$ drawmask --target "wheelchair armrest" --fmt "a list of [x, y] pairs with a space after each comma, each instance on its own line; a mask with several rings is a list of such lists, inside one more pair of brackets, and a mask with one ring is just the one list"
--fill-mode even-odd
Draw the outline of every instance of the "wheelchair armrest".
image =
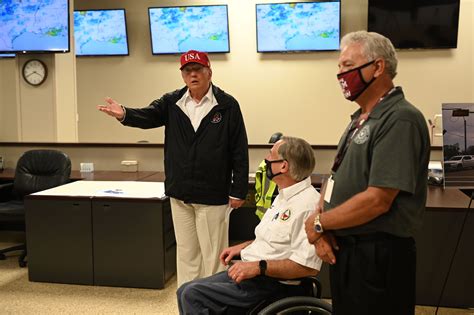
[[302, 278], [299, 279], [303, 285], [311, 286], [313, 290], [314, 297], [319, 298], [321, 298], [322, 291], [322, 287], [320, 282], [317, 278], [316, 276], [310, 276]]
[[[297, 285], [307, 289], [309, 295], [316, 298], [321, 298], [322, 292], [322, 287], [320, 282], [317, 278], [316, 276], [305, 276], [307, 277], [294, 278], [290, 279], [274, 278], [276, 279], [283, 282], [289, 282], [286, 284], [291, 285]], [[299, 284], [296, 283], [290, 284], [292, 282], [299, 282]]]

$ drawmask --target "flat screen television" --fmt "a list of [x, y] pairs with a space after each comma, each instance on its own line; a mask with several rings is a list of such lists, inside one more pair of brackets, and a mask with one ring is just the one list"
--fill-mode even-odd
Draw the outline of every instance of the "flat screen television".
[[77, 56], [124, 56], [129, 55], [128, 41], [126, 21], [126, 14], [124, 9], [109, 9], [105, 10], [86, 10], [74, 11], [74, 23], [75, 51]]
[[0, 58], [14, 58], [15, 56], [15, 54], [0, 54]]
[[443, 160], [444, 182], [445, 188], [459, 188], [474, 189], [474, 103], [442, 103], [443, 148]]
[[0, 0], [0, 53], [54, 52], [68, 52], [70, 48], [69, 41], [69, 0], [44, 0], [40, 1], [36, 0]]
[[341, 8], [340, 1], [333, 1], [329, 0], [325, 1], [256, 4], [257, 52], [288, 52], [311, 51], [330, 51], [339, 49], [340, 33], [340, 20]]
[[368, 0], [368, 31], [380, 33], [390, 39], [396, 48], [457, 48], [457, 43], [460, 5], [460, 0]]
[[228, 20], [228, 10], [227, 5], [204, 5], [200, 6], [160, 7], [149, 7], [149, 20], [152, 50], [152, 54], [156, 55], [161, 54], [176, 54], [185, 52], [192, 49], [211, 53], [225, 53], [230, 52]]

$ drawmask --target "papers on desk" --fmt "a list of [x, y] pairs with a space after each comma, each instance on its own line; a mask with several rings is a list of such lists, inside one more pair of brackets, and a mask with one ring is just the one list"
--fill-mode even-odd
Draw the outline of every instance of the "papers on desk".
[[137, 198], [155, 198], [162, 199], [166, 197], [165, 193], [164, 182], [149, 182], [127, 181], [77, 181], [72, 183], [67, 184], [46, 190], [35, 193], [32, 195], [57, 196], [73, 196], [96, 197]]

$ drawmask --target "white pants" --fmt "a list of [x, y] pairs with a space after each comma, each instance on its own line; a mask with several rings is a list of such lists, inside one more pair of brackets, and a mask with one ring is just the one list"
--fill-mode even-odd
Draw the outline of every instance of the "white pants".
[[174, 198], [170, 198], [173, 222], [177, 246], [177, 284], [178, 288], [184, 283], [199, 278], [207, 277], [225, 269], [219, 260], [219, 256], [223, 249], [228, 246], [228, 216], [230, 209], [229, 204], [216, 206], [212, 205], [192, 204], [187, 204], [180, 200]]

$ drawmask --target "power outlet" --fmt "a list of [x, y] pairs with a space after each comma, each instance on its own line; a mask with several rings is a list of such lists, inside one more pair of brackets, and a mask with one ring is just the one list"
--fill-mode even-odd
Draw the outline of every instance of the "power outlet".
[[80, 163], [80, 171], [83, 172], [93, 172], [94, 170], [94, 164], [92, 163]]

